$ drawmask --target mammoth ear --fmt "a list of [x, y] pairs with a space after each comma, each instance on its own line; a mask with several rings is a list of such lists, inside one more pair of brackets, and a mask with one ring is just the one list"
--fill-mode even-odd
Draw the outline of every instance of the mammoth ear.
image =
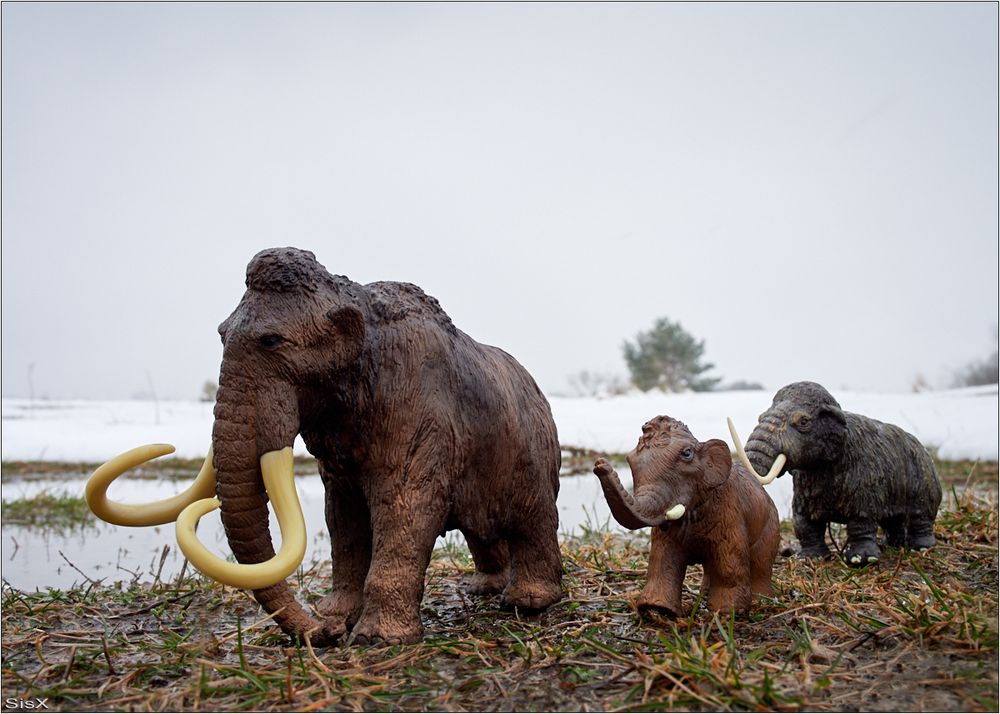
[[712, 439], [700, 444], [699, 449], [703, 466], [704, 478], [705, 485], [710, 488], [718, 487], [729, 478], [732, 467], [732, 458], [728, 443], [718, 439]]
[[817, 413], [819, 417], [812, 431], [812, 438], [822, 450], [823, 458], [829, 461], [833, 461], [841, 457], [848, 433], [846, 415], [837, 405], [823, 404]]
[[846, 418], [842, 410], [839, 406], [831, 404], [825, 404], [820, 407], [819, 413], [822, 415], [829, 415], [842, 426], [846, 426]]
[[335, 350], [338, 356], [338, 361], [342, 366], [359, 358], [365, 339], [365, 321], [361, 311], [351, 305], [331, 308], [326, 314]]

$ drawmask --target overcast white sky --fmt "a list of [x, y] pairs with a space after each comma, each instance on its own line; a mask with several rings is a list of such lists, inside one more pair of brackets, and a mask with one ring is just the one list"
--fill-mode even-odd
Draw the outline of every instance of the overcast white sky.
[[666, 315], [706, 342], [706, 356], [725, 380], [758, 380], [770, 389], [807, 377], [839, 389], [906, 391], [917, 373], [942, 387], [953, 369], [991, 352], [998, 308], [997, 4], [433, 4], [58, 4], [2, 5], [2, 395], [37, 397], [129, 398], [154, 387], [160, 398], [197, 398], [204, 380], [217, 378], [221, 347], [216, 329], [242, 296], [246, 263], [259, 249], [283, 244], [311, 249], [328, 269], [360, 281], [413, 281], [438, 298], [459, 328], [518, 357], [547, 392], [563, 389], [569, 375], [584, 369], [625, 374], [620, 343]]

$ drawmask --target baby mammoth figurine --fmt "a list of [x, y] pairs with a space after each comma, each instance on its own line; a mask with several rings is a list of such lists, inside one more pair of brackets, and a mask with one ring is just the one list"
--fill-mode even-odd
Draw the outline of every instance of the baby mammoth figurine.
[[634, 479], [634, 497], [625, 490], [610, 463], [598, 458], [594, 468], [615, 519], [629, 530], [652, 526], [652, 539], [646, 583], [638, 602], [640, 612], [656, 612], [673, 618], [681, 614], [681, 592], [687, 566], [698, 562], [704, 565], [702, 592], [711, 610], [745, 612], [751, 607], [753, 593], [771, 595], [771, 568], [779, 547], [779, 523], [776, 508], [762, 486], [741, 465], [733, 463], [728, 444], [716, 438], [703, 443], [694, 438], [685, 424], [666, 416], [658, 416], [644, 424], [639, 442], [627, 458]]
[[743, 450], [731, 421], [729, 426], [741, 461], [767, 484], [786, 470], [792, 471], [794, 529], [804, 557], [824, 557], [830, 555], [824, 534], [829, 522], [847, 524], [847, 539], [843, 557], [849, 566], [858, 567], [879, 561], [881, 551], [876, 542], [877, 525], [886, 532], [886, 545], [922, 549], [934, 546], [933, 524], [943, 494], [932, 459], [917, 439], [899, 427], [845, 411], [823, 386], [812, 382], [796, 382], [777, 391], [771, 407], [761, 415]]

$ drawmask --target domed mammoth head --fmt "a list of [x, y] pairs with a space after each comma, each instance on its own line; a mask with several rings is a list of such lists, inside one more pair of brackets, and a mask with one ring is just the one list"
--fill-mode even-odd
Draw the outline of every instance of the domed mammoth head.
[[837, 461], [842, 455], [847, 438], [847, 420], [838, 402], [821, 385], [811, 382], [797, 382], [784, 387], [777, 392], [770, 408], [761, 415], [744, 448], [730, 418], [729, 427], [740, 462], [765, 485], [788, 470], [804, 469]]
[[594, 470], [601, 482], [605, 497], [615, 518], [622, 526], [632, 529], [660, 525], [683, 518], [685, 514], [701, 505], [711, 491], [724, 483], [730, 476], [732, 461], [728, 445], [717, 438], [700, 443], [682, 422], [660, 415], [644, 424], [638, 444], [626, 457], [633, 475], [634, 495], [625, 490], [616, 473], [604, 459], [598, 460]]
[[[174, 447], [162, 444], [140, 447], [107, 462], [94, 473], [86, 488], [87, 503], [98, 517], [118, 525], [141, 526], [176, 522], [178, 544], [193, 565], [210, 577], [230, 585], [258, 590], [283, 581], [300, 563], [305, 553], [306, 531], [292, 476], [292, 444], [300, 430], [300, 408], [310, 387], [353, 367], [366, 344], [366, 323], [355, 284], [343, 277], [330, 275], [309, 251], [284, 248], [260, 252], [248, 265], [245, 294], [233, 313], [219, 326], [224, 347], [210, 451], [195, 484], [176, 497], [152, 504], [129, 505], [112, 502], [105, 495], [111, 482], [126, 471], [150, 459], [172, 452]], [[239, 563], [228, 562], [208, 551], [194, 536], [198, 518], [220, 506], [229, 543]], [[282, 533], [281, 550], [275, 555], [268, 530], [267, 500], [271, 502]]]

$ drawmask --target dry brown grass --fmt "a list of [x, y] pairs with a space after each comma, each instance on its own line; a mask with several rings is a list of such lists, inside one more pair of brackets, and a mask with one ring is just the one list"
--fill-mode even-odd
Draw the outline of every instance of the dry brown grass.
[[[698, 602], [699, 571], [692, 567], [686, 580], [689, 616], [672, 622], [640, 622], [633, 603], [644, 581], [649, 540], [645, 534], [624, 538], [597, 531], [563, 543], [566, 599], [542, 615], [529, 617], [497, 610], [497, 598], [470, 598], [460, 584], [472, 566], [466, 549], [453, 547], [437, 552], [429, 570], [422, 612], [426, 631], [423, 642], [406, 646], [341, 647], [318, 650], [291, 646], [246, 593], [189, 576], [157, 585], [89, 585], [66, 591], [26, 594], [5, 586], [2, 604], [3, 700], [44, 698], [51, 709], [79, 711], [453, 711], [768, 710], [886, 710], [997, 711], [997, 497], [992, 488], [969, 488], [949, 497], [935, 527], [939, 545], [924, 554], [889, 549], [878, 566], [854, 571], [840, 563], [781, 559], [774, 568], [775, 598], [760, 598], [749, 617], [712, 616]], [[328, 563], [302, 573], [294, 584], [304, 602], [316, 603], [330, 579]]]

